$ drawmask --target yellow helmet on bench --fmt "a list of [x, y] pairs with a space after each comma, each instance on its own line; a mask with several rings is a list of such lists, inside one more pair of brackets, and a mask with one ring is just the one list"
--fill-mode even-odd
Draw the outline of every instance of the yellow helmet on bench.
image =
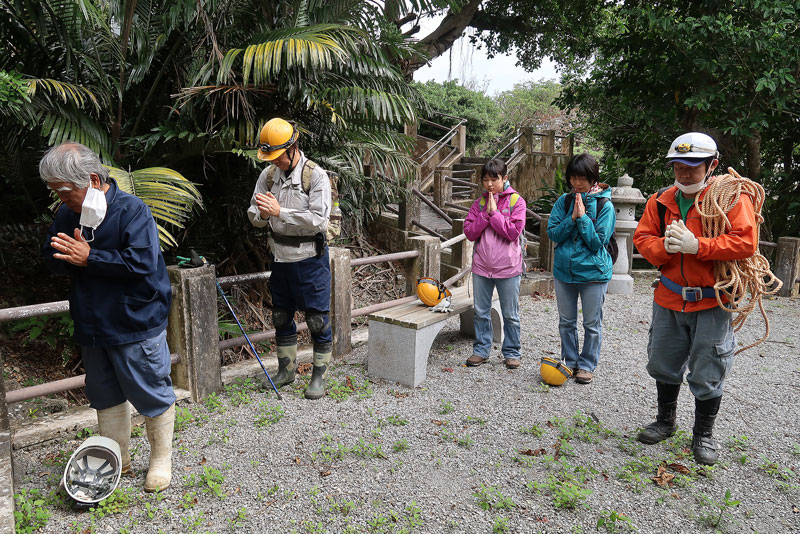
[[540, 374], [543, 382], [552, 386], [558, 386], [562, 385], [573, 375], [572, 370], [567, 367], [562, 361], [547, 357], [543, 357], [541, 360], [540, 369]]
[[425, 305], [430, 307], [435, 306], [445, 298], [451, 296], [451, 292], [444, 287], [438, 280], [428, 277], [418, 278], [417, 285], [417, 296]]

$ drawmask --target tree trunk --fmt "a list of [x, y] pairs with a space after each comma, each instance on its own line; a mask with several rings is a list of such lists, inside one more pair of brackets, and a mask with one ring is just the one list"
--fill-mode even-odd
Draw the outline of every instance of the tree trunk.
[[[479, 8], [482, 0], [471, 0], [463, 6], [459, 12], [455, 13], [451, 9], [442, 21], [437, 29], [418, 42], [430, 58], [434, 59], [448, 51], [469, 25]], [[418, 69], [425, 65], [425, 62], [415, 59], [406, 64], [404, 70], [405, 76], [410, 77]]]
[[754, 131], [751, 136], [745, 139], [746, 147], [747, 151], [746, 155], [748, 178], [756, 181], [760, 175], [761, 169], [760, 153], [761, 137], [760, 131]]

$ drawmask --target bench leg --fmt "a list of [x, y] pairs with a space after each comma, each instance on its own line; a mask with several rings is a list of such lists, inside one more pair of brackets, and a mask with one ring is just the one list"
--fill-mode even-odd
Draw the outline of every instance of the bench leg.
[[378, 321], [369, 321], [369, 334], [367, 368], [367, 375], [395, 382], [411, 387], [416, 387], [423, 382], [426, 377], [426, 370], [430, 348], [436, 336], [444, 326], [447, 321], [441, 321], [435, 324], [417, 330]]
[[[492, 301], [491, 317], [493, 332], [493, 343], [502, 343], [503, 339], [503, 318], [500, 306], [499, 300]], [[471, 337], [475, 337], [474, 324], [474, 309], [471, 308], [460, 315], [460, 332]]]

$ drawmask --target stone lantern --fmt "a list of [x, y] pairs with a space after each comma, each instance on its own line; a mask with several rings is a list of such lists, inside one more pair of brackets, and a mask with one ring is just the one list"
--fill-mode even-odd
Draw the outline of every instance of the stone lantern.
[[633, 290], [633, 278], [631, 277], [633, 244], [632, 239], [633, 233], [638, 224], [635, 218], [635, 210], [637, 205], [645, 203], [646, 200], [639, 189], [631, 187], [634, 180], [626, 174], [618, 179], [618, 186], [612, 188], [611, 200], [616, 210], [616, 220], [615, 231], [619, 254], [612, 271], [612, 278], [609, 283], [607, 292], [613, 294], [631, 294]]

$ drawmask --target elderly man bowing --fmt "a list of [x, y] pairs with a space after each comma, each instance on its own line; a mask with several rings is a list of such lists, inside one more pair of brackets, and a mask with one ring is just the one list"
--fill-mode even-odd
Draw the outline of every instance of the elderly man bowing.
[[95, 153], [81, 144], [68, 142], [47, 150], [39, 164], [40, 176], [50, 190], [55, 192], [63, 203], [58, 210], [42, 250], [43, 259], [53, 273], [71, 276], [70, 313], [74, 323], [74, 339], [81, 348], [86, 375], [86, 393], [92, 407], [96, 409], [100, 434], [113, 439], [120, 444], [123, 473], [130, 470], [129, 446], [131, 426], [129, 402], [145, 417], [147, 436], [151, 449], [149, 467], [144, 486], [145, 492], [162, 490], [170, 486], [172, 442], [176, 399], [170, 377], [170, 354], [166, 341], [166, 330], [171, 291], [164, 260], [160, 250], [157, 228], [149, 208], [137, 197], [121, 191]]

